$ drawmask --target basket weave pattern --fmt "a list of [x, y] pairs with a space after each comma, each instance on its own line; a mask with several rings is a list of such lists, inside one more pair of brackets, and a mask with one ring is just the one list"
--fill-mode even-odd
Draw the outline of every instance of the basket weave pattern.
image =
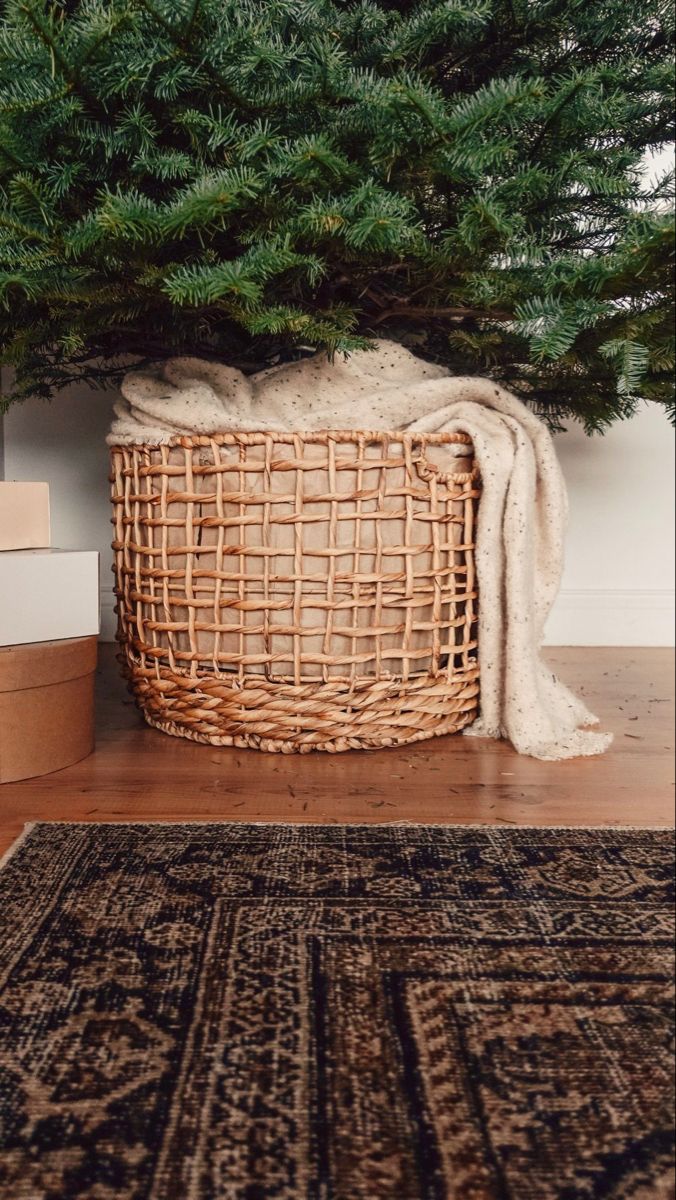
[[288, 434], [274, 432], [181, 437], [164, 444], [112, 448], [112, 486], [118, 634], [131, 687], [150, 725], [206, 743], [285, 751], [340, 750], [400, 744], [455, 731], [476, 718], [479, 687], [476, 634], [477, 598], [474, 564], [474, 540], [479, 484], [469, 439], [461, 434], [426, 435], [347, 432]]

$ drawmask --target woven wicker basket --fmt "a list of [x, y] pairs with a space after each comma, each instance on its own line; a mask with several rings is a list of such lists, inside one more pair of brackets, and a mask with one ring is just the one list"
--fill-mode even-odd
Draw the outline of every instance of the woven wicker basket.
[[479, 486], [470, 440], [462, 434], [310, 433], [240, 433], [176, 438], [166, 445], [120, 446], [112, 449], [112, 488], [118, 631], [129, 681], [148, 723], [169, 733], [207, 743], [288, 752], [378, 747], [401, 744], [456, 731], [476, 718], [479, 684], [476, 645], [477, 595], [474, 564], [474, 535]]

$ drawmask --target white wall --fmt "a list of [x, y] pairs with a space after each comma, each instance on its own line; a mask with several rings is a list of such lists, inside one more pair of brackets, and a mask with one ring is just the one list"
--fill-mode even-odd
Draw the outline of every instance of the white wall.
[[614, 424], [604, 436], [587, 437], [579, 425], [571, 425], [566, 433], [557, 436], [557, 447], [568, 486], [570, 502], [570, 523], [562, 590], [547, 626], [547, 641], [555, 645], [674, 645], [674, 432], [663, 410], [648, 403], [634, 419]]
[[[587, 438], [577, 425], [556, 439], [570, 491], [571, 521], [563, 589], [547, 628], [549, 644], [608, 645], [673, 645], [674, 563], [674, 434], [661, 409], [648, 405], [634, 420], [617, 424], [603, 437]], [[5, 418], [5, 478], [49, 481], [51, 488], [54, 545], [100, 550], [105, 637], [111, 638], [113, 631], [107, 448], [104, 439], [110, 421], [112, 394], [83, 390], [56, 397], [51, 404], [35, 401], [13, 408]]]

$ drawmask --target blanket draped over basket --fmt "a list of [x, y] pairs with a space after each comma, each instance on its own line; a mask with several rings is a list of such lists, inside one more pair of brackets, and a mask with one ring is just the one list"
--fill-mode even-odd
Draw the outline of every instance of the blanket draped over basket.
[[598, 720], [550, 671], [540, 654], [546, 620], [558, 591], [562, 570], [567, 508], [565, 485], [550, 433], [542, 421], [515, 397], [489, 379], [451, 376], [445, 369], [422, 361], [398, 344], [380, 340], [374, 349], [331, 361], [321, 354], [248, 376], [233, 368], [194, 358], [171, 358], [153, 372], [133, 371], [126, 375], [108, 441], [111, 446], [166, 445], [181, 435], [349, 430], [466, 435], [438, 450], [431, 471], [457, 471], [453, 457], [467, 453], [467, 438], [471, 439], [482, 484], [476, 531], [475, 559], [479, 596], [478, 647], [481, 677], [479, 718], [463, 732], [477, 737], [507, 737], [518, 751], [547, 761], [600, 753], [608, 747], [612, 736], [589, 729]]

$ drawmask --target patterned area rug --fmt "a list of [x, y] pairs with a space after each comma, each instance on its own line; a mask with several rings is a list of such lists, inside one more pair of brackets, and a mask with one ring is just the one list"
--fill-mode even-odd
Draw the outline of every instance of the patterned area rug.
[[366, 826], [138, 825], [42, 825], [36, 826], [0, 872], [0, 1104], [2, 1200], [566, 1200], [671, 1200], [674, 1194], [670, 979], [672, 975], [672, 835], [663, 832]]

